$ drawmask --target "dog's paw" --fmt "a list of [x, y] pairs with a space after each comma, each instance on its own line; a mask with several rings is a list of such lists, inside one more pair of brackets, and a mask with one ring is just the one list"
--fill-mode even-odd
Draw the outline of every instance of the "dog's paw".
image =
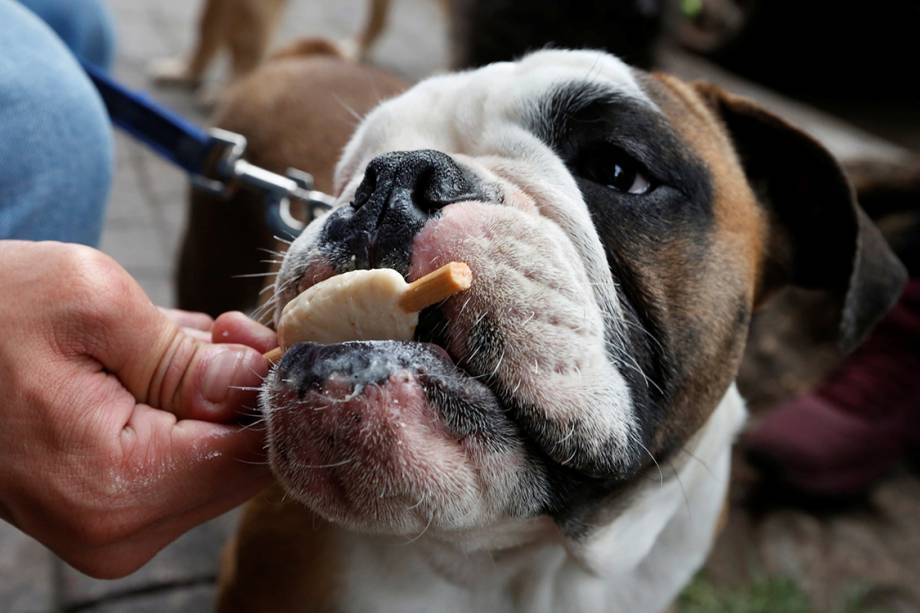
[[228, 87], [223, 83], [210, 80], [201, 85], [197, 92], [196, 101], [199, 107], [204, 111], [212, 111], [221, 101]]
[[161, 58], [151, 62], [148, 67], [148, 73], [155, 84], [163, 85], [179, 85], [193, 87], [199, 85], [200, 79], [198, 76], [191, 74], [188, 64], [184, 59], [178, 58]]
[[356, 62], [362, 62], [366, 60], [369, 54], [369, 48], [356, 38], [347, 38], [334, 41], [336, 47], [343, 58]]

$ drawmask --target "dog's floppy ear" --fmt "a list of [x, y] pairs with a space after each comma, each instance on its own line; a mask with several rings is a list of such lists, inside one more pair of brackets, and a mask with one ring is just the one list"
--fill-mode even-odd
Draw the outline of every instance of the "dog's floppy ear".
[[876, 227], [857, 204], [853, 190], [841, 167], [829, 152], [814, 139], [746, 99], [728, 94], [715, 86], [696, 83], [698, 92], [722, 120], [733, 143], [748, 180], [768, 214], [770, 221], [770, 238], [762, 294], [767, 294], [785, 284], [828, 291], [839, 303], [838, 341], [844, 351], [852, 350], [896, 301], [905, 282], [906, 272]]

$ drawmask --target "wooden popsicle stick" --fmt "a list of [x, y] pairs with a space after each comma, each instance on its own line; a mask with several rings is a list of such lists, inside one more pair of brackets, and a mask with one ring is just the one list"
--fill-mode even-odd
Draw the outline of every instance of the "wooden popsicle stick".
[[451, 262], [409, 284], [400, 298], [398, 303], [401, 308], [409, 313], [418, 312], [427, 307], [442, 301], [470, 287], [472, 280], [472, 273], [468, 265], [462, 262]]
[[[462, 262], [451, 262], [407, 285], [398, 302], [399, 307], [408, 313], [419, 312], [425, 308], [442, 301], [470, 287], [472, 282], [472, 273], [468, 265]], [[284, 353], [283, 348], [279, 347], [264, 354], [265, 359], [274, 364], [280, 361]]]
[[277, 347], [264, 354], [264, 358], [269, 362], [273, 364], [277, 364], [281, 359], [285, 353], [281, 347]]

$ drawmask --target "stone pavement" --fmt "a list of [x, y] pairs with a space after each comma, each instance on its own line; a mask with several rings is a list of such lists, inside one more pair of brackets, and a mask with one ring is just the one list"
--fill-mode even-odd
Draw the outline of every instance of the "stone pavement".
[[[236, 520], [232, 513], [188, 533], [135, 575], [120, 581], [97, 581], [75, 572], [35, 542], [0, 521], [0, 613], [120, 612], [196, 612], [209, 610], [213, 602], [213, 584], [219, 548]], [[140, 282], [157, 304], [170, 305], [173, 301], [172, 277], [177, 246], [183, 226], [187, 184], [184, 175], [125, 137], [118, 134], [115, 177], [102, 248], [122, 263]], [[116, 76], [128, 85], [149, 90], [145, 69], [151, 60], [176, 54], [189, 48], [199, 3], [185, 0], [110, 0], [120, 39]], [[443, 68], [447, 59], [445, 28], [436, 3], [429, 0], [399, 0], [396, 4], [390, 27], [377, 50], [374, 60], [413, 80]], [[669, 53], [668, 68], [685, 76], [708, 78], [757, 97], [816, 132], [841, 154], [896, 155], [896, 150], [813, 111], [742, 82], [702, 62]], [[302, 35], [348, 36], [360, 26], [366, 0], [292, 0], [278, 43]], [[158, 90], [153, 95], [196, 122], [206, 123], [206, 116], [192, 94], [184, 91]]]

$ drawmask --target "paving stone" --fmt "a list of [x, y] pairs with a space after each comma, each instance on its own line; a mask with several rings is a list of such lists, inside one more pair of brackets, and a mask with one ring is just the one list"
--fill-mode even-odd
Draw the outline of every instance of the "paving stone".
[[106, 215], [106, 230], [110, 231], [114, 224], [121, 224], [121, 228], [126, 224], [154, 224], [154, 211], [149, 205], [148, 200], [141, 189], [137, 175], [130, 167], [115, 173], [113, 179]]
[[[216, 576], [220, 552], [226, 540], [236, 527], [239, 512], [231, 512], [194, 529], [163, 550], [150, 562], [140, 570], [127, 578], [109, 581], [93, 579], [69, 567], [63, 568], [60, 574], [60, 601], [66, 606], [101, 600], [128, 592], [181, 583], [191, 580], [197, 582]], [[162, 608], [157, 611], [191, 610], [183, 609]], [[127, 608], [131, 611], [148, 610]]]
[[175, 285], [173, 275], [173, 271], [172, 260], [169, 261], [170, 267], [166, 269], [130, 271], [135, 279], [141, 286], [154, 304], [165, 307], [172, 307], [176, 306], [175, 294]]
[[170, 265], [169, 276], [173, 277], [172, 273], [178, 258], [178, 253], [183, 236], [186, 223], [186, 208], [184, 204], [180, 207], [162, 211], [163, 214], [158, 223], [158, 232], [165, 249], [170, 255]]
[[136, 220], [113, 226], [104, 232], [100, 246], [101, 250], [113, 257], [131, 272], [135, 270], [168, 269], [171, 263], [171, 254], [168, 250], [168, 246], [158, 237], [155, 226], [143, 220]]
[[148, 205], [153, 213], [157, 224], [162, 225], [172, 221], [184, 221], [184, 216], [188, 201], [190, 182], [188, 176], [171, 165], [150, 155], [146, 155], [137, 163], [138, 183], [144, 191]]
[[40, 544], [11, 525], [0, 519], [0, 609], [5, 613], [47, 613], [53, 610], [55, 602], [54, 577], [54, 559], [52, 554]]

